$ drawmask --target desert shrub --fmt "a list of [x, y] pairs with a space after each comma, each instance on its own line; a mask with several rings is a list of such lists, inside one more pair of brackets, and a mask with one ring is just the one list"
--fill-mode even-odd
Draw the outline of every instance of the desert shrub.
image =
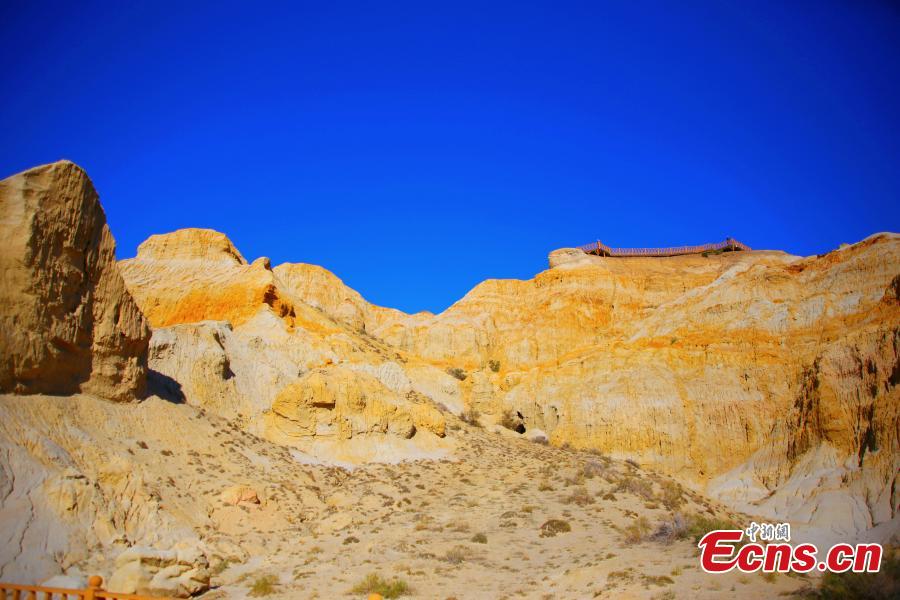
[[486, 544], [487, 542], [487, 538], [485, 534], [483, 533], [477, 533], [471, 538], [471, 542], [475, 543]]
[[499, 422], [500, 425], [509, 430], [517, 431], [521, 424], [521, 420], [517, 416], [516, 412], [511, 409], [507, 409], [502, 412]]
[[470, 554], [469, 549], [464, 546], [456, 546], [446, 552], [443, 559], [452, 564], [460, 564], [468, 559]]
[[554, 489], [548, 480], [542, 480], [538, 487], [539, 492], [540, 491], [553, 491]]
[[470, 526], [468, 522], [462, 519], [458, 519], [448, 524], [448, 526], [452, 531], [456, 532], [460, 532], [464, 533], [470, 531]]
[[552, 537], [560, 533], [566, 533], [571, 531], [571, 527], [568, 522], [560, 519], [550, 519], [540, 526], [540, 532], [541, 530], [540, 537]]
[[496, 360], [489, 360], [488, 364], [491, 371], [495, 373], [499, 372], [500, 368], [500, 361]]
[[874, 573], [856, 573], [850, 572], [838, 573], [828, 572], [822, 578], [817, 589], [805, 590], [804, 598], [820, 600], [886, 600], [900, 597], [900, 551], [890, 546], [884, 546], [880, 572]]
[[232, 564], [231, 560], [226, 558], [221, 560], [214, 565], [210, 569], [210, 573], [215, 576], [222, 574]]
[[742, 529], [733, 523], [725, 519], [714, 517], [708, 517], [701, 515], [695, 515], [688, 520], [687, 526], [682, 533], [682, 537], [689, 537], [693, 539], [694, 543], [698, 543], [709, 531], [722, 530]]
[[637, 477], [626, 476], [619, 481], [615, 491], [619, 492], [625, 492], [633, 494], [647, 500], [651, 500], [655, 499], [651, 483]]
[[478, 410], [472, 407], [460, 413], [460, 419], [464, 422], [470, 425], [478, 427], [480, 426], [479, 420], [480, 414]]
[[450, 367], [446, 369], [446, 373], [461, 381], [463, 381], [467, 378], [468, 374], [464, 369], [457, 367]]
[[268, 575], [263, 575], [254, 580], [250, 587], [249, 596], [254, 597], [258, 597], [267, 596], [275, 593], [275, 589], [278, 584], [278, 580], [275, 576], [266, 574]]
[[661, 484], [662, 490], [660, 500], [667, 509], [672, 510], [676, 510], [684, 503], [683, 492], [683, 488], [675, 482], [670, 480], [666, 480]]
[[625, 541], [628, 543], [638, 543], [643, 541], [648, 538], [651, 531], [651, 526], [649, 521], [645, 516], [641, 516], [636, 519], [624, 529], [625, 535]]
[[583, 467], [582, 471], [584, 479], [591, 479], [596, 476], [601, 475], [606, 471], [606, 466], [600, 462], [593, 460], [589, 460]]
[[360, 540], [356, 537], [351, 535], [351, 536], [346, 537], [343, 541], [343, 545], [347, 545], [355, 543], [359, 543]]
[[573, 474], [575, 475], [563, 477], [563, 481], [566, 486], [579, 485], [583, 485], [585, 481], [585, 477], [583, 472], [579, 470]]
[[563, 500], [564, 503], [569, 504], [573, 503], [579, 506], [583, 506], [594, 503], [595, 501], [586, 488], [582, 486], [578, 486], [572, 492], [572, 494]]
[[666, 544], [670, 544], [677, 540], [682, 539], [686, 537], [689, 525], [687, 520], [681, 513], [674, 513], [672, 517], [661, 521], [658, 525], [656, 529], [650, 537], [654, 541]]
[[374, 573], [370, 573], [351, 590], [351, 593], [358, 594], [380, 594], [383, 598], [390, 599], [397, 598], [410, 593], [410, 587], [406, 582], [398, 578], [394, 578], [390, 580], [385, 579]]
[[640, 466], [638, 462], [630, 458], [629, 458], [625, 460], [625, 463], [629, 466], [635, 469], [640, 469]]

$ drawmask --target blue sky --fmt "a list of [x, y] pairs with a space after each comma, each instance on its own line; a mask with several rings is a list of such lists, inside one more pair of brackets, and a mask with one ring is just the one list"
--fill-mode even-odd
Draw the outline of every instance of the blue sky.
[[0, 5], [0, 177], [64, 157], [83, 165], [99, 191], [122, 258], [131, 256], [146, 236], [189, 226], [213, 228], [227, 233], [246, 257], [323, 264], [373, 302], [408, 310], [442, 310], [486, 277], [527, 278], [545, 268], [548, 251], [600, 239], [612, 246], [653, 246], [703, 243], [733, 236], [754, 247], [783, 249], [798, 254], [819, 253], [883, 230], [900, 231], [900, 7], [887, 0], [799, 2], [461, 2], [361, 3], [47, 2], [7, 0]]

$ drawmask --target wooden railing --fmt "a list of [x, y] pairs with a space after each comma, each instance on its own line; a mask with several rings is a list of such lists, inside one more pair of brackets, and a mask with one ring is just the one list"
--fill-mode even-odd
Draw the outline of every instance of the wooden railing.
[[20, 585], [0, 582], [0, 600], [127, 600], [174, 600], [169, 598], [155, 597], [120, 593], [107, 591], [102, 589], [103, 579], [98, 576], [92, 576], [88, 581], [88, 587], [84, 589], [70, 589]]
[[603, 244], [599, 241], [579, 247], [584, 252], [601, 256], [618, 257], [663, 257], [690, 254], [699, 254], [704, 252], [725, 251], [750, 251], [750, 247], [732, 238], [727, 238], [722, 242], [693, 246], [687, 246], [660, 248], [612, 248]]

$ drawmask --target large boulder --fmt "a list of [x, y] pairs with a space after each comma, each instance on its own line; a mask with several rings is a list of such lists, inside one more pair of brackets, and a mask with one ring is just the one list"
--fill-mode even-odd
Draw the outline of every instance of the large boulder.
[[137, 546], [127, 549], [118, 556], [115, 562], [116, 569], [106, 587], [108, 591], [129, 594], [164, 595], [171, 597], [186, 598], [209, 589], [210, 577], [208, 560], [204, 552], [194, 542], [183, 542], [168, 550], [160, 550]]
[[128, 400], [144, 395], [146, 383], [146, 364], [150, 330], [142, 314], [125, 287], [115, 259], [115, 245], [96, 191], [83, 169], [69, 161], [62, 161], [28, 170], [0, 181], [0, 367], [0, 392], [70, 394], [81, 391], [116, 400]]

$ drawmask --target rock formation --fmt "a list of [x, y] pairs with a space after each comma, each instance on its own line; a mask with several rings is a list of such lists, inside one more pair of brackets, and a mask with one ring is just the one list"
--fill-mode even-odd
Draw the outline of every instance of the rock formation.
[[105, 587], [108, 591], [131, 594], [153, 595], [171, 597], [186, 598], [209, 589], [210, 577], [207, 558], [197, 546], [183, 543], [169, 550], [160, 550], [135, 546], [124, 551], [115, 560], [116, 569]]
[[[278, 394], [320, 385], [322, 379], [347, 383], [342, 364], [370, 371], [401, 396], [411, 390], [456, 412], [471, 407], [489, 424], [512, 412], [527, 432], [537, 429], [552, 441], [628, 457], [678, 476], [743, 509], [853, 533], [894, 521], [897, 508], [895, 477], [900, 464], [896, 426], [898, 416], [897, 363], [900, 322], [896, 288], [900, 262], [900, 238], [885, 233], [820, 257], [800, 258], [780, 252], [760, 251], [657, 258], [600, 258], [567, 248], [550, 254], [551, 269], [528, 281], [486, 280], [442, 314], [408, 314], [372, 306], [321, 267], [291, 263], [269, 270], [262, 259], [249, 266], [229, 241], [212, 233], [193, 230], [151, 238], [123, 268], [129, 286], [156, 325], [216, 318], [156, 331], [150, 363], [185, 387], [187, 397], [227, 415], [241, 415], [249, 430], [278, 441], [313, 439], [314, 414], [326, 410], [311, 399], [287, 402]], [[253, 364], [254, 376], [228, 378]], [[378, 430], [403, 438], [403, 427]], [[333, 434], [326, 426], [320, 441]], [[280, 309], [265, 299], [278, 298]], [[211, 300], [199, 300], [211, 288]]]
[[[193, 228], [148, 238], [134, 258], [115, 263], [113, 241], [91, 182], [77, 166], [61, 161], [0, 181], [0, 393], [0, 578], [36, 581], [58, 574], [114, 573], [109, 587], [186, 596], [209, 585], [209, 560], [227, 566], [268, 551], [268, 534], [311, 541], [368, 522], [372, 535], [387, 535], [380, 524], [432, 505], [415, 529], [441, 511], [481, 510], [478, 498], [416, 483], [384, 464], [430, 458], [428, 468], [467, 486], [476, 478], [496, 508], [528, 487], [530, 495], [554, 490], [539, 477], [577, 488], [569, 496], [549, 500], [579, 511], [600, 498], [616, 509], [617, 495], [630, 494], [624, 516], [683, 507], [725, 514], [700, 493], [755, 516], [789, 521], [819, 539], [896, 539], [900, 525], [897, 477], [900, 464], [900, 235], [880, 234], [821, 256], [802, 258], [771, 250], [656, 258], [598, 258], [570, 248], [550, 253], [550, 268], [529, 280], [486, 280], [443, 313], [410, 315], [370, 304], [324, 268], [302, 264], [271, 265], [264, 257], [249, 263], [224, 234]], [[484, 522], [525, 520], [534, 508], [522, 497]], [[638, 483], [642, 471], [625, 458], [675, 478], [692, 492], [654, 472]], [[582, 515], [591, 535], [609, 535], [605, 524]], [[407, 552], [407, 539], [393, 539], [389, 552]], [[563, 476], [553, 465], [565, 463], [577, 472]], [[493, 486], [495, 470], [509, 487]], [[347, 535], [341, 545], [360, 542]]]
[[898, 444], [900, 313], [896, 290], [900, 279], [900, 236], [883, 233], [820, 257], [799, 258], [778, 252], [747, 252], [665, 258], [598, 258], [571, 249], [551, 253], [551, 268], [529, 281], [485, 281], [442, 314], [387, 323], [375, 333], [392, 346], [437, 365], [454, 365], [468, 374], [461, 388], [467, 404], [490, 416], [510, 409], [522, 415], [526, 427], [546, 431], [554, 443], [596, 449], [636, 460], [694, 482], [744, 510], [812, 523], [848, 534], [896, 520], [898, 502], [896, 478], [900, 463]]
[[[399, 363], [398, 353], [364, 333], [379, 320], [404, 313], [370, 306], [326, 271], [306, 265], [283, 265], [273, 269], [266, 258], [249, 263], [223, 234], [207, 230], [190, 229], [152, 237], [140, 246], [137, 257], [120, 263], [128, 286], [154, 327], [149, 356], [153, 391], [174, 400], [187, 402], [240, 421], [249, 432], [311, 452], [327, 459], [357, 461], [391, 457], [416, 456], [439, 449], [442, 445], [431, 436], [443, 436], [443, 417], [414, 386]], [[313, 294], [300, 300], [298, 291]]]
[[83, 170], [70, 162], [63, 161], [31, 169], [0, 181], [0, 271], [3, 277], [0, 294], [0, 392], [70, 394], [83, 391], [118, 400], [131, 400], [144, 395], [149, 330], [142, 315], [126, 291], [115, 260], [115, 245], [94, 187]]

